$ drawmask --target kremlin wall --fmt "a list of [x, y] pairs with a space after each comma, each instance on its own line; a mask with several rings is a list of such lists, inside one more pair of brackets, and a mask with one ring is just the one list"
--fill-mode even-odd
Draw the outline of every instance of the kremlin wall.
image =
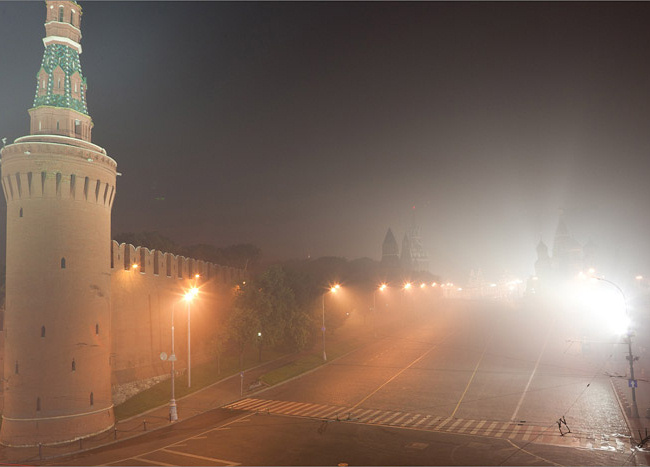
[[[192, 366], [209, 359], [214, 338], [224, 322], [237, 282], [245, 280], [244, 271], [111, 241], [111, 212], [117, 189], [117, 163], [103, 148], [90, 141], [93, 125], [86, 103], [87, 83], [80, 66], [82, 8], [75, 0], [45, 0], [44, 54], [36, 75], [36, 91], [30, 112], [29, 134], [1, 147], [1, 183], [7, 207], [5, 311], [2, 316], [2, 421], [0, 443], [11, 446], [64, 443], [110, 430], [115, 425], [113, 406], [127, 396], [125, 388], [137, 381], [154, 382], [171, 374], [170, 363], [161, 359], [161, 352], [171, 353], [173, 315], [179, 372], [187, 368], [189, 316], [192, 321]], [[189, 305], [182, 296], [190, 287], [199, 287], [200, 293]]]

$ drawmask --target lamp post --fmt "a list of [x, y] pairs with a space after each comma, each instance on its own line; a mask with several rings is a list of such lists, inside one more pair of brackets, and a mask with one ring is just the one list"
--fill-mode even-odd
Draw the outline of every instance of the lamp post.
[[191, 301], [197, 296], [198, 292], [198, 287], [193, 287], [185, 294], [184, 298], [187, 303], [187, 317], [188, 339], [188, 353], [187, 357], [188, 373], [188, 388], [191, 387], [191, 318]]
[[[630, 386], [632, 390], [632, 417], [637, 418], [639, 417], [638, 405], [637, 405], [634, 369], [634, 361], [639, 357], [634, 357], [632, 351], [632, 337], [633, 333], [628, 323], [627, 338], [628, 354], [626, 358], [629, 362], [630, 374]], [[596, 279], [610, 284], [616, 288], [621, 295], [624, 304], [626, 317], [629, 319], [629, 315], [626, 298], [624, 293], [618, 285], [611, 281], [602, 277], [592, 276]]]
[[[325, 296], [327, 293], [326, 291], [322, 296], [322, 328], [323, 350], [323, 361], [327, 361], [325, 346], [325, 333], [326, 329], [325, 324]], [[340, 284], [336, 284], [329, 289], [330, 292], [335, 293], [340, 288]]]
[[175, 334], [174, 321], [174, 312], [177, 301], [172, 307], [171, 320], [171, 354], [169, 358], [171, 362], [171, 395], [169, 415], [170, 417], [170, 421], [173, 422], [178, 420], [177, 409], [175, 398], [175, 364], [176, 358], [174, 348], [174, 338]]

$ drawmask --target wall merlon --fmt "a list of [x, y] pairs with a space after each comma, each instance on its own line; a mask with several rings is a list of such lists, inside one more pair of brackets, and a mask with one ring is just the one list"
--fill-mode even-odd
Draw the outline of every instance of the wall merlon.
[[[114, 239], [111, 244], [113, 270], [134, 270], [143, 275], [159, 276], [160, 278], [191, 279], [198, 273], [203, 280], [211, 280], [223, 284], [229, 285], [235, 282], [243, 280], [246, 276], [246, 271], [239, 269], [173, 254], [156, 250], [149, 250], [148, 248], [124, 243], [120, 244]], [[134, 264], [139, 266], [133, 269]]]

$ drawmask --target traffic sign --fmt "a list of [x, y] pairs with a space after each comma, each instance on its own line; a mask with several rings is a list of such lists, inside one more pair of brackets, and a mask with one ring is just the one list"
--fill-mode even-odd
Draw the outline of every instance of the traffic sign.
[[629, 381], [628, 379], [628, 386], [631, 388], [637, 388], [638, 386], [638, 382], [639, 381], [630, 379]]
[[166, 353], [165, 352], [161, 352], [160, 357], [161, 360], [164, 361], [168, 359], [166, 358], [168, 358]]

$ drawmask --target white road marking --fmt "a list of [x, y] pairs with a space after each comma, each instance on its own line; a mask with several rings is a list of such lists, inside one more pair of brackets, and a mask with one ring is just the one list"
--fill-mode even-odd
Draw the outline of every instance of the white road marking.
[[480, 429], [486, 422], [485, 420], [481, 421], [476, 425], [476, 427], [469, 433], [472, 434], [476, 434]]
[[194, 458], [214, 462], [218, 462], [226, 465], [235, 466], [241, 465], [240, 463], [214, 458], [201, 456], [184, 452], [176, 451], [169, 449], [165, 448], [161, 450], [163, 451], [175, 454]]

